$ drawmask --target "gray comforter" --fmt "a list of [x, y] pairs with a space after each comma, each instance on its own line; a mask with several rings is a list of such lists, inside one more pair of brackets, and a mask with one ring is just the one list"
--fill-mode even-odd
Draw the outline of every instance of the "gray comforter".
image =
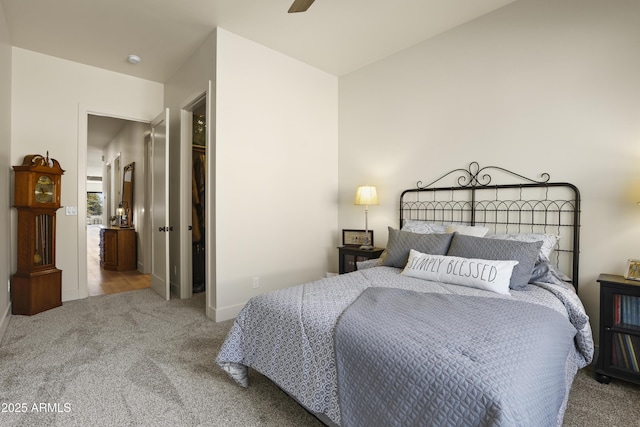
[[574, 327], [560, 313], [540, 305], [510, 300], [483, 298], [461, 295], [431, 294], [397, 289], [369, 288], [340, 316], [335, 333], [335, 346], [337, 365], [339, 400], [342, 424], [346, 426], [442, 426], [446, 425], [495, 426], [555, 426], [565, 395], [565, 363], [573, 345]]
[[[562, 399], [555, 398], [554, 409], [549, 410], [557, 425], [561, 424], [570, 386], [576, 371], [590, 362], [593, 354], [593, 344], [588, 319], [579, 300], [573, 291], [553, 284], [528, 285], [523, 291], [513, 291], [510, 297], [471, 288], [425, 281], [400, 275], [400, 269], [388, 267], [376, 267], [272, 292], [252, 298], [237, 317], [216, 361], [239, 385], [248, 386], [247, 368], [251, 367], [268, 377], [310, 410], [323, 415], [336, 424], [351, 425], [341, 421], [340, 401], [349, 397], [338, 393], [338, 378], [334, 347], [334, 334], [338, 318], [368, 287], [402, 289], [428, 294], [466, 295], [481, 302], [494, 300], [513, 301], [545, 307], [562, 316], [571, 327], [572, 336], [561, 343], [570, 347], [565, 360], [556, 367], [562, 374]], [[525, 321], [516, 316], [509, 323], [515, 324], [517, 331], [523, 331], [547, 320], [551, 316], [547, 314], [542, 317]], [[502, 357], [502, 350], [496, 346], [492, 355], [498, 358]], [[556, 346], [557, 342], [549, 342], [546, 346]], [[491, 396], [477, 396], [476, 399], [485, 399]], [[447, 336], [457, 333], [449, 330]]]

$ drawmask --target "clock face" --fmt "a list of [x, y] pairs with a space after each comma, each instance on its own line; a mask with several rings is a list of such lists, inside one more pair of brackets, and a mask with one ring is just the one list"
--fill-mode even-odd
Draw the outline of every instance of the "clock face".
[[35, 190], [34, 188], [36, 202], [43, 203], [50, 203], [54, 202], [55, 185], [51, 178], [44, 175], [39, 177], [35, 185]]

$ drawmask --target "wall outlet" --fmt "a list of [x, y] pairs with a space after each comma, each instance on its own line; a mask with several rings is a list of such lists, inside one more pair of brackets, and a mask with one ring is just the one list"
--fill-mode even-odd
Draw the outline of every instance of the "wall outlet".
[[252, 288], [255, 289], [259, 288], [260, 284], [259, 283], [259, 276], [258, 278], [257, 276], [252, 278]]

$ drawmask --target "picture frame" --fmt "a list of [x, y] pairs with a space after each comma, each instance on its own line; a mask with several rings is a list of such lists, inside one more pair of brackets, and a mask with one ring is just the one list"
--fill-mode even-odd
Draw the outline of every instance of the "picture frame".
[[373, 246], [373, 230], [368, 230], [368, 231], [357, 229], [342, 229], [342, 246], [361, 246], [366, 244], [366, 237], [368, 232], [369, 240], [368, 245]]
[[626, 271], [624, 275], [625, 279], [631, 280], [640, 281], [640, 259], [629, 259], [627, 263], [627, 267]]

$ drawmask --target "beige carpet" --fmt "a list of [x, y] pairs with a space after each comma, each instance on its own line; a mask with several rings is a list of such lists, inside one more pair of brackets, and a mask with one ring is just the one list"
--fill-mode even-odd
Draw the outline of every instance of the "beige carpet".
[[[247, 390], [236, 386], [214, 363], [215, 356], [232, 322], [215, 323], [204, 317], [204, 293], [189, 300], [164, 301], [149, 289], [67, 302], [61, 307], [31, 317], [13, 316], [0, 347], [0, 402], [4, 411], [0, 413], [0, 426], [138, 426], [322, 426], [319, 422], [267, 379], [251, 371], [251, 385]], [[566, 426], [640, 426], [640, 387], [620, 382], [603, 385], [596, 382], [588, 372], [582, 371], [577, 376], [565, 418]]]
[[579, 427], [626, 427], [640, 427], [640, 385], [614, 380], [609, 384], [601, 384], [594, 379], [591, 367], [579, 371], [574, 381], [564, 419], [564, 426]]

